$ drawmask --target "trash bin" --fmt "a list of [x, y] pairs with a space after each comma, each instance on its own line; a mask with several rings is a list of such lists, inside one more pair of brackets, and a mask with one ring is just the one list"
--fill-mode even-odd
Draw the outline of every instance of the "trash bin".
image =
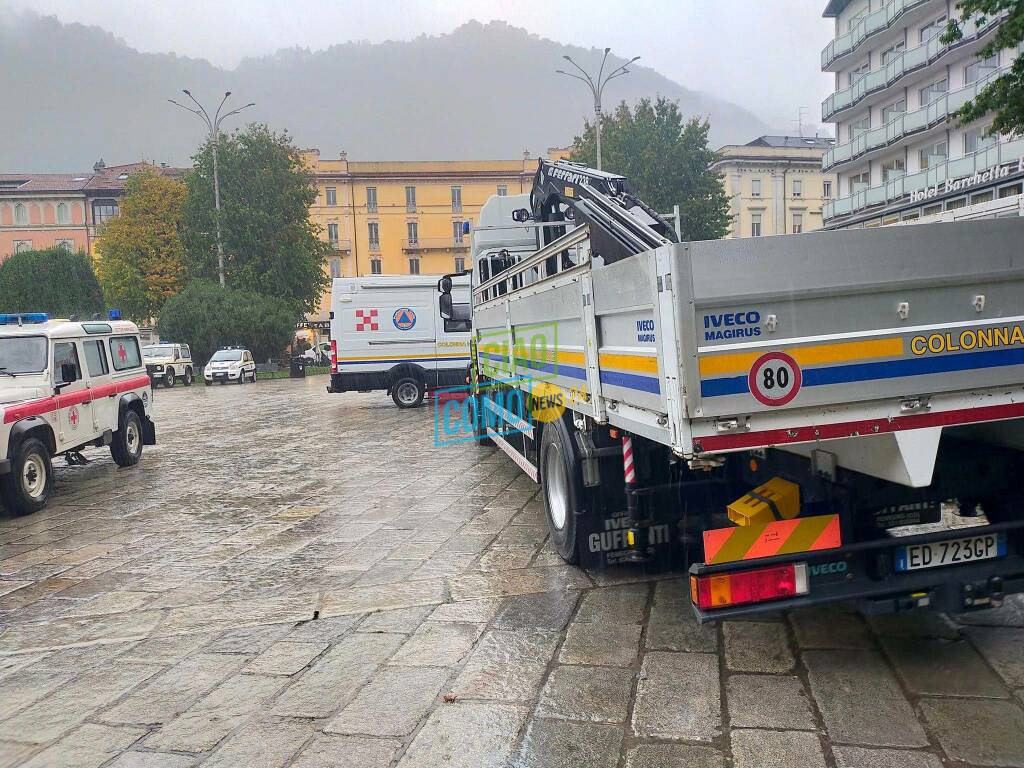
[[304, 357], [299, 356], [291, 358], [290, 373], [290, 378], [303, 378], [306, 374], [305, 370], [308, 360]]

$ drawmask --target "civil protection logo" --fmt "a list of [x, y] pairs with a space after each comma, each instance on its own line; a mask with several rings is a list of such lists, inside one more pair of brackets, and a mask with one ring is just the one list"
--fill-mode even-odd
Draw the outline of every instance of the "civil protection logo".
[[400, 330], [410, 330], [415, 326], [416, 320], [416, 314], [411, 308], [403, 307], [396, 310], [393, 315], [393, 323], [396, 328]]

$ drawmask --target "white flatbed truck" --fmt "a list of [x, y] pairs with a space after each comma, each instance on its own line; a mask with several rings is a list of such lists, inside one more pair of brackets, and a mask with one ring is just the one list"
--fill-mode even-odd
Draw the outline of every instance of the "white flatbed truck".
[[[472, 309], [476, 438], [497, 445], [541, 485], [552, 542], [565, 561], [604, 564], [665, 560], [688, 567], [693, 607], [701, 621], [837, 600], [853, 600], [868, 613], [927, 608], [962, 611], [998, 605], [1008, 593], [1024, 591], [1024, 510], [1018, 481], [1024, 460], [1024, 218], [700, 242], [677, 242], [669, 226], [630, 192], [625, 178], [560, 161], [541, 161], [531, 195], [490, 198], [473, 232]], [[446, 313], [448, 283], [442, 279], [440, 307]]]

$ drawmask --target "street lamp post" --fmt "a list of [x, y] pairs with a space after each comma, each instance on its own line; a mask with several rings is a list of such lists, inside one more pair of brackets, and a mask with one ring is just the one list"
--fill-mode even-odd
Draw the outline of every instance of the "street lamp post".
[[597, 169], [602, 170], [602, 152], [601, 148], [602, 132], [602, 97], [604, 88], [610, 80], [629, 73], [628, 66], [638, 60], [639, 56], [633, 58], [607, 75], [603, 73], [606, 62], [611, 49], [606, 47], [596, 81], [567, 54], [562, 57], [582, 73], [582, 76], [562, 70], [556, 70], [557, 73], [579, 80], [587, 84], [592, 94], [594, 101], [597, 160]]
[[219, 135], [221, 122], [228, 117], [237, 114], [247, 108], [256, 104], [250, 103], [221, 115], [220, 113], [231, 92], [226, 92], [212, 119], [206, 110], [192, 95], [188, 89], [183, 89], [183, 93], [192, 100], [196, 108], [186, 106], [172, 99], [168, 99], [169, 102], [197, 116], [206, 123], [212, 143], [213, 173], [215, 201], [215, 221], [218, 262], [219, 283], [222, 289], [225, 285], [224, 254], [221, 234], [218, 156]]

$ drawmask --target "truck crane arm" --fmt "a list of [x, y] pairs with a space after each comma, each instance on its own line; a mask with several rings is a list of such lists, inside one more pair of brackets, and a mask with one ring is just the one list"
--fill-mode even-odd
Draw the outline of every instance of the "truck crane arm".
[[[531, 194], [532, 219], [539, 223], [589, 224], [592, 255], [603, 257], [606, 264], [679, 240], [671, 226], [653, 209], [633, 194], [625, 177], [562, 160], [552, 161], [541, 159]], [[538, 228], [541, 248], [566, 233], [566, 226], [551, 226]]]

